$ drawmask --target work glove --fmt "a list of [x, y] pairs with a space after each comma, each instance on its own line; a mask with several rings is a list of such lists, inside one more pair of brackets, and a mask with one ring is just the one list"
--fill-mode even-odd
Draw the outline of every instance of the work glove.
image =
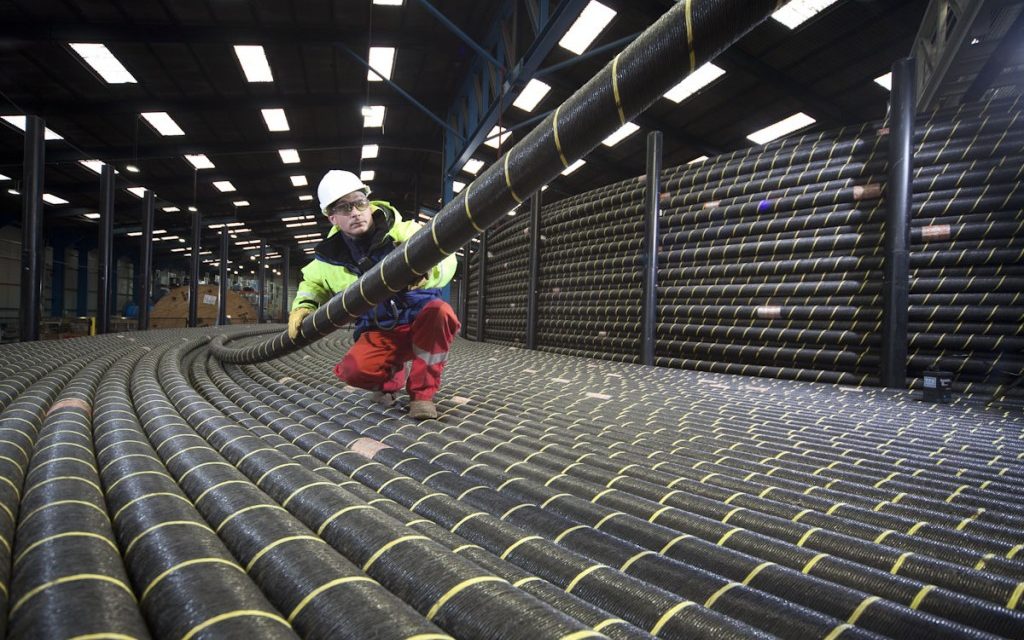
[[310, 309], [305, 307], [299, 307], [290, 312], [288, 323], [288, 334], [290, 338], [294, 340], [298, 335], [301, 324], [304, 318], [314, 312]]

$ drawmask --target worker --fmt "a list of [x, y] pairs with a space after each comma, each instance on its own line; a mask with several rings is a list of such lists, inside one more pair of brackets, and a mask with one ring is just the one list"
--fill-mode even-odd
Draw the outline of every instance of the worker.
[[[433, 399], [439, 389], [449, 350], [460, 324], [451, 306], [441, 299], [440, 288], [449, 283], [457, 268], [453, 254], [425, 273], [422, 279], [360, 316], [355, 324], [353, 345], [334, 369], [335, 375], [349, 385], [372, 391], [371, 400], [385, 406], [395, 405], [397, 392], [404, 386], [410, 398], [408, 416], [417, 419], [437, 418], [437, 411]], [[421, 228], [419, 222], [402, 220], [395, 208], [385, 201], [369, 200], [370, 189], [352, 172], [331, 169], [318, 185], [319, 207], [333, 225], [327, 237], [316, 246], [314, 259], [302, 269], [303, 279], [299, 285], [290, 313], [288, 331], [292, 338], [297, 337], [303, 319], [336, 294], [345, 289]], [[411, 365], [408, 375], [405, 364], [410, 361]]]

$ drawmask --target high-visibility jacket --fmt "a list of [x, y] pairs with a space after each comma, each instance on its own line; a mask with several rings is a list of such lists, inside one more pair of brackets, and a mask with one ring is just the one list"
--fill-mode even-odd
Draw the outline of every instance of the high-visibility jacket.
[[[303, 307], [315, 309], [339, 292], [344, 290], [385, 257], [394, 248], [411, 237], [422, 226], [419, 222], [400, 219], [397, 210], [385, 201], [373, 201], [373, 228], [368, 255], [361, 262], [357, 262], [343, 236], [336, 227], [332, 227], [326, 238], [316, 246], [314, 259], [302, 268], [303, 279], [299, 285], [291, 310]], [[424, 305], [441, 296], [440, 288], [449, 283], [455, 273], [457, 265], [455, 255], [450, 255], [424, 275], [426, 280], [416, 287], [397, 293], [358, 318], [355, 325], [355, 338], [368, 329], [390, 329], [400, 325], [411, 324]]]

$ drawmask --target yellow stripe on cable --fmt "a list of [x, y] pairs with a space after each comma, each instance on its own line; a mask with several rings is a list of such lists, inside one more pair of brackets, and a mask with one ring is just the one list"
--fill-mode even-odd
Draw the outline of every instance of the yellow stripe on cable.
[[287, 542], [301, 540], [308, 540], [324, 544], [326, 544], [322, 539], [316, 536], [304, 535], [297, 535], [284, 537], [268, 544], [255, 554], [246, 566], [246, 572], [250, 571], [257, 561], [263, 557], [267, 553], [278, 546]]
[[[485, 230], [478, 226], [471, 213], [469, 203], [469, 194], [473, 183], [472, 182], [465, 188], [464, 206], [467, 216], [472, 227], [478, 232], [482, 232]], [[408, 258], [406, 258], [407, 266], [408, 264]], [[556, 136], [556, 142], [557, 140], [557, 134]]]
[[569, 164], [563, 152], [558, 130], [558, 116], [562, 105], [556, 108], [553, 118], [553, 132], [555, 145], [562, 163], [565, 168], [568, 168]]
[[258, 610], [237, 610], [213, 617], [193, 627], [189, 632], [182, 636], [181, 640], [190, 640], [203, 630], [211, 626], [230, 619], [242, 617], [258, 617], [267, 618], [279, 622], [289, 628], [291, 628], [287, 621], [274, 613]]
[[686, 608], [696, 603], [689, 601], [684, 601], [675, 605], [666, 612], [651, 629], [650, 633], [656, 636], [674, 615]]
[[626, 122], [622, 105], [620, 92], [618, 84], [617, 73], [617, 66], [621, 53], [613, 58], [611, 71], [612, 77], [612, 85], [615, 102], [620, 121], [620, 124], [625, 125]]
[[27, 601], [46, 589], [63, 584], [89, 580], [107, 582], [116, 586], [124, 590], [134, 599], [134, 595], [130, 587], [122, 581], [111, 577], [99, 574], [74, 574], [49, 581], [31, 590], [23, 596], [11, 607], [9, 615], [13, 617], [17, 610], [27, 602]]
[[313, 590], [296, 605], [289, 615], [288, 622], [291, 623], [312, 600], [320, 594], [338, 585], [355, 582], [369, 582], [377, 585], [376, 581], [366, 576], [347, 576], [330, 581]]
[[465, 589], [476, 584], [491, 582], [499, 582], [507, 584], [507, 581], [497, 576], [478, 576], [461, 582], [450, 589], [443, 595], [438, 600], [429, 610], [426, 617], [428, 620], [432, 620], [443, 606], [453, 597]]
[[565, 590], [567, 593], [571, 593], [581, 580], [591, 573], [603, 568], [610, 568], [602, 564], [596, 564], [585, 569], [575, 576], [570, 583], [566, 586]]
[[687, 43], [689, 51], [689, 56], [690, 66], [689, 70], [691, 74], [696, 68], [694, 44], [693, 24], [692, 15], [692, 0], [686, 0], [685, 5], [685, 16], [687, 36]]
[[428, 537], [421, 535], [407, 535], [395, 539], [385, 544], [372, 555], [362, 567], [363, 571], [367, 571], [382, 555], [398, 544], [409, 541], [422, 540], [429, 540]]
[[509, 170], [509, 165], [510, 153], [506, 153], [504, 163], [504, 171], [506, 184], [510, 193], [516, 202], [521, 204], [523, 200], [517, 194], [512, 186]]
[[154, 578], [144, 589], [140, 597], [140, 601], [146, 599], [149, 594], [164, 578], [180, 569], [190, 566], [200, 564], [221, 564], [226, 565], [243, 573], [245, 573], [241, 566], [234, 562], [220, 558], [210, 557], [189, 560], [177, 564], [167, 569]]
[[854, 625], [868, 607], [876, 601], [881, 599], [877, 596], [869, 596], [862, 601], [855, 609], [847, 620], [847, 624]]

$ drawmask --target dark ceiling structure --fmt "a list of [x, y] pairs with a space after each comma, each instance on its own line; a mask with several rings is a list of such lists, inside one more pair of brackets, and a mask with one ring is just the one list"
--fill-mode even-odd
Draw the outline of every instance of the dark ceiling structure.
[[[46, 142], [45, 191], [69, 202], [45, 207], [46, 233], [84, 242], [97, 235], [97, 223], [83, 214], [99, 211], [100, 178], [80, 160], [101, 160], [117, 168], [115, 233], [126, 234], [138, 229], [143, 200], [125, 189], [142, 186], [157, 194], [156, 226], [183, 242], [157, 242], [156, 267], [180, 264], [190, 224], [188, 206], [198, 207], [205, 224], [245, 223], [236, 240], [266, 240], [272, 248], [293, 247], [292, 256], [303, 256], [294, 236], [327, 229], [312, 197], [320, 177], [331, 167], [373, 172], [372, 189], [410, 217], [438, 208], [445, 188], [444, 144], [462, 88], [486, 50], [487, 34], [499, 28], [505, 64], [489, 67], [491, 82], [512, 96], [524, 87], [520, 56], [533, 55], [534, 76], [551, 88], [531, 112], [512, 106], [496, 111], [496, 124], [513, 132], [503, 149], [528, 133], [534, 120], [554, 109], [672, 4], [669, 0], [601, 0], [617, 13], [582, 56], [555, 45], [537, 47], [546, 20], [587, 3], [549, 0], [406, 0], [399, 6], [380, 6], [369, 0], [4, 0], [0, 2], [0, 116], [36, 115], [64, 139]], [[726, 73], [679, 104], [664, 98], [633, 122], [640, 128], [614, 146], [598, 146], [580, 169], [551, 183], [544, 199], [553, 200], [643, 173], [646, 132], [663, 131], [666, 167], [752, 145], [746, 135], [799, 111], [815, 118], [814, 128], [828, 128], [883, 118], [889, 92], [874, 81], [910, 51], [928, 0], [841, 0], [793, 30], [770, 19], [714, 61]], [[0, 121], [0, 176], [0, 224], [20, 224], [21, 204], [17, 187], [22, 173], [23, 133]], [[83, 62], [70, 43], [103, 43], [135, 78], [135, 83], [109, 84]], [[233, 46], [262, 45], [273, 74], [273, 82], [247, 82]], [[368, 82], [365, 62], [370, 46], [396, 48], [391, 82]], [[184, 134], [162, 136], [139, 114], [166, 111]], [[285, 109], [289, 131], [269, 131], [260, 109]], [[384, 126], [364, 127], [364, 106], [385, 106]], [[471, 155], [487, 165], [499, 157], [496, 149], [480, 145]], [[203, 231], [203, 248], [217, 254], [219, 227]], [[197, 170], [183, 156], [202, 153], [216, 166]], [[317, 224], [290, 228], [282, 219], [302, 216]], [[296, 149], [300, 162], [285, 165], [278, 151]], [[233, 249], [233, 259], [249, 256], [258, 244]], [[379, 145], [376, 158], [362, 158], [364, 145]], [[213, 184], [229, 180], [236, 190], [222, 193]], [[474, 177], [463, 171], [448, 177], [466, 184]], [[306, 186], [293, 186], [292, 175], [306, 178]], [[121, 237], [119, 247], [129, 246], [135, 238]]]

